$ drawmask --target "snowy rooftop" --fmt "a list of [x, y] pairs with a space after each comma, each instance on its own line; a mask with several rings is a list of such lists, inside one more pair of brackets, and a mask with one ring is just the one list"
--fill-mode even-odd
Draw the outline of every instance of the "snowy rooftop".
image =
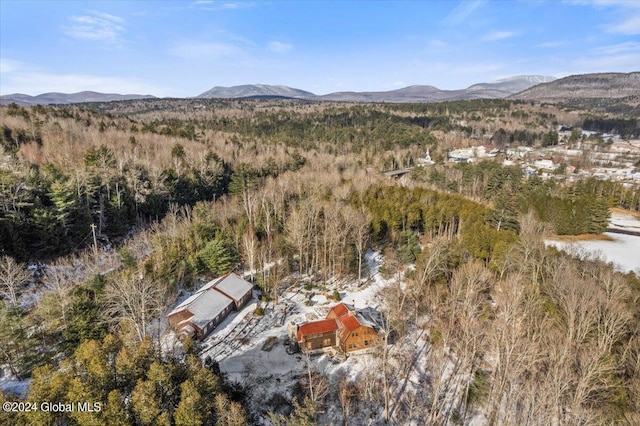
[[231, 273], [218, 280], [217, 284], [214, 284], [215, 288], [227, 295], [235, 300], [240, 300], [244, 296], [250, 291], [252, 290], [252, 285], [234, 273]]
[[202, 293], [188, 308], [194, 315], [191, 319], [192, 322], [200, 327], [204, 327], [208, 323], [224, 311], [233, 301], [219, 292], [211, 289]]
[[233, 304], [233, 300], [216, 290], [209, 287], [209, 288], [200, 290], [196, 293], [188, 298], [169, 314], [170, 315], [186, 309], [194, 315], [188, 320], [199, 327], [203, 327], [220, 314], [230, 305]]

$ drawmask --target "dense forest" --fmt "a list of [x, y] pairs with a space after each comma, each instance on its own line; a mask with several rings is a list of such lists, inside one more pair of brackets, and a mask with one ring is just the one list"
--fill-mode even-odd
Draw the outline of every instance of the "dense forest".
[[[16, 378], [31, 378], [26, 401], [100, 401], [101, 413], [0, 413], [2, 424], [241, 425], [269, 418], [272, 423], [296, 425], [328, 423], [327, 407], [366, 412], [387, 424], [463, 424], [480, 411], [490, 424], [618, 424], [639, 422], [640, 364], [640, 281], [634, 273], [622, 274], [600, 260], [567, 255], [543, 244], [547, 235], [601, 234], [608, 226], [611, 206], [640, 212], [639, 190], [594, 178], [573, 182], [524, 175], [522, 169], [488, 161], [458, 165], [443, 162], [450, 149], [492, 142], [497, 146], [544, 146], [558, 144], [557, 125], [631, 129], [633, 123], [518, 101], [466, 101], [437, 104], [339, 104], [281, 100], [186, 100], [154, 99], [59, 107], [1, 107], [0, 143], [3, 153], [0, 168], [0, 361]], [[169, 349], [161, 342], [168, 331], [165, 316], [178, 299], [205, 280], [233, 270], [249, 272], [266, 300], [277, 305], [284, 291], [296, 286], [323, 289], [339, 280], [359, 282], [368, 275], [364, 254], [373, 250], [383, 254], [382, 273], [398, 279], [381, 294], [397, 350], [376, 357], [376, 375], [352, 383], [330, 384], [323, 397], [301, 390], [287, 413], [257, 413], [252, 407], [250, 390], [228, 381], [215, 362], [201, 363], [198, 343], [189, 341]], [[423, 368], [429, 380], [415, 393], [389, 393], [393, 370], [410, 368], [418, 360], [417, 346], [400, 344], [420, 332], [430, 347]], [[402, 181], [385, 177], [383, 171], [412, 166], [428, 149], [437, 166], [416, 169]], [[16, 399], [0, 391], [0, 401]]]

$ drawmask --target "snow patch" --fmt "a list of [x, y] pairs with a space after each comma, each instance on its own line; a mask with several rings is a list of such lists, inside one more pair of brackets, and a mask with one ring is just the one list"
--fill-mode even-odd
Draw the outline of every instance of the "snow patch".
[[11, 374], [10, 370], [5, 366], [0, 366], [0, 389], [3, 393], [8, 394], [14, 394], [20, 397], [24, 397], [26, 396], [31, 379], [19, 380]]

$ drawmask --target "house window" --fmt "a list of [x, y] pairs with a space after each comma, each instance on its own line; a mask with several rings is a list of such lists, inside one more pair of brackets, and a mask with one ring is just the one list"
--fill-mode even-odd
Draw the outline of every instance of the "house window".
[[353, 337], [357, 337], [358, 336], [358, 332], [354, 332], [350, 335]]
[[327, 338], [323, 340], [323, 347], [330, 346], [331, 344], [331, 339], [329, 338]]
[[371, 342], [370, 340], [365, 340], [364, 343], [365, 346], [369, 346]]
[[357, 347], [357, 344], [353, 343], [350, 343], [348, 346], [349, 349], [353, 349]]

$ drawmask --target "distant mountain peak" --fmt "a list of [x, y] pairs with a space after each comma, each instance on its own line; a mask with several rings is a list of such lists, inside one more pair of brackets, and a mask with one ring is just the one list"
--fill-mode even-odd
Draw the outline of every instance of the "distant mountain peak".
[[542, 84], [537, 85], [509, 97], [510, 99], [531, 100], [540, 102], [561, 103], [589, 109], [606, 111], [610, 110], [623, 111], [638, 111], [640, 95], [640, 72], [631, 72], [629, 73], [597, 73], [573, 75]]
[[34, 96], [17, 93], [13, 94], [0, 96], [0, 104], [6, 104], [15, 103], [21, 105], [39, 105], [80, 103], [93, 102], [104, 102], [155, 98], [155, 96], [149, 95], [125, 94], [103, 93], [92, 91], [81, 91], [83, 92], [71, 93], [49, 92]]
[[278, 97], [302, 99], [308, 99], [315, 98], [316, 95], [310, 92], [281, 85], [253, 84], [228, 87], [217, 86], [197, 96], [197, 98], [240, 98], [263, 97]]

